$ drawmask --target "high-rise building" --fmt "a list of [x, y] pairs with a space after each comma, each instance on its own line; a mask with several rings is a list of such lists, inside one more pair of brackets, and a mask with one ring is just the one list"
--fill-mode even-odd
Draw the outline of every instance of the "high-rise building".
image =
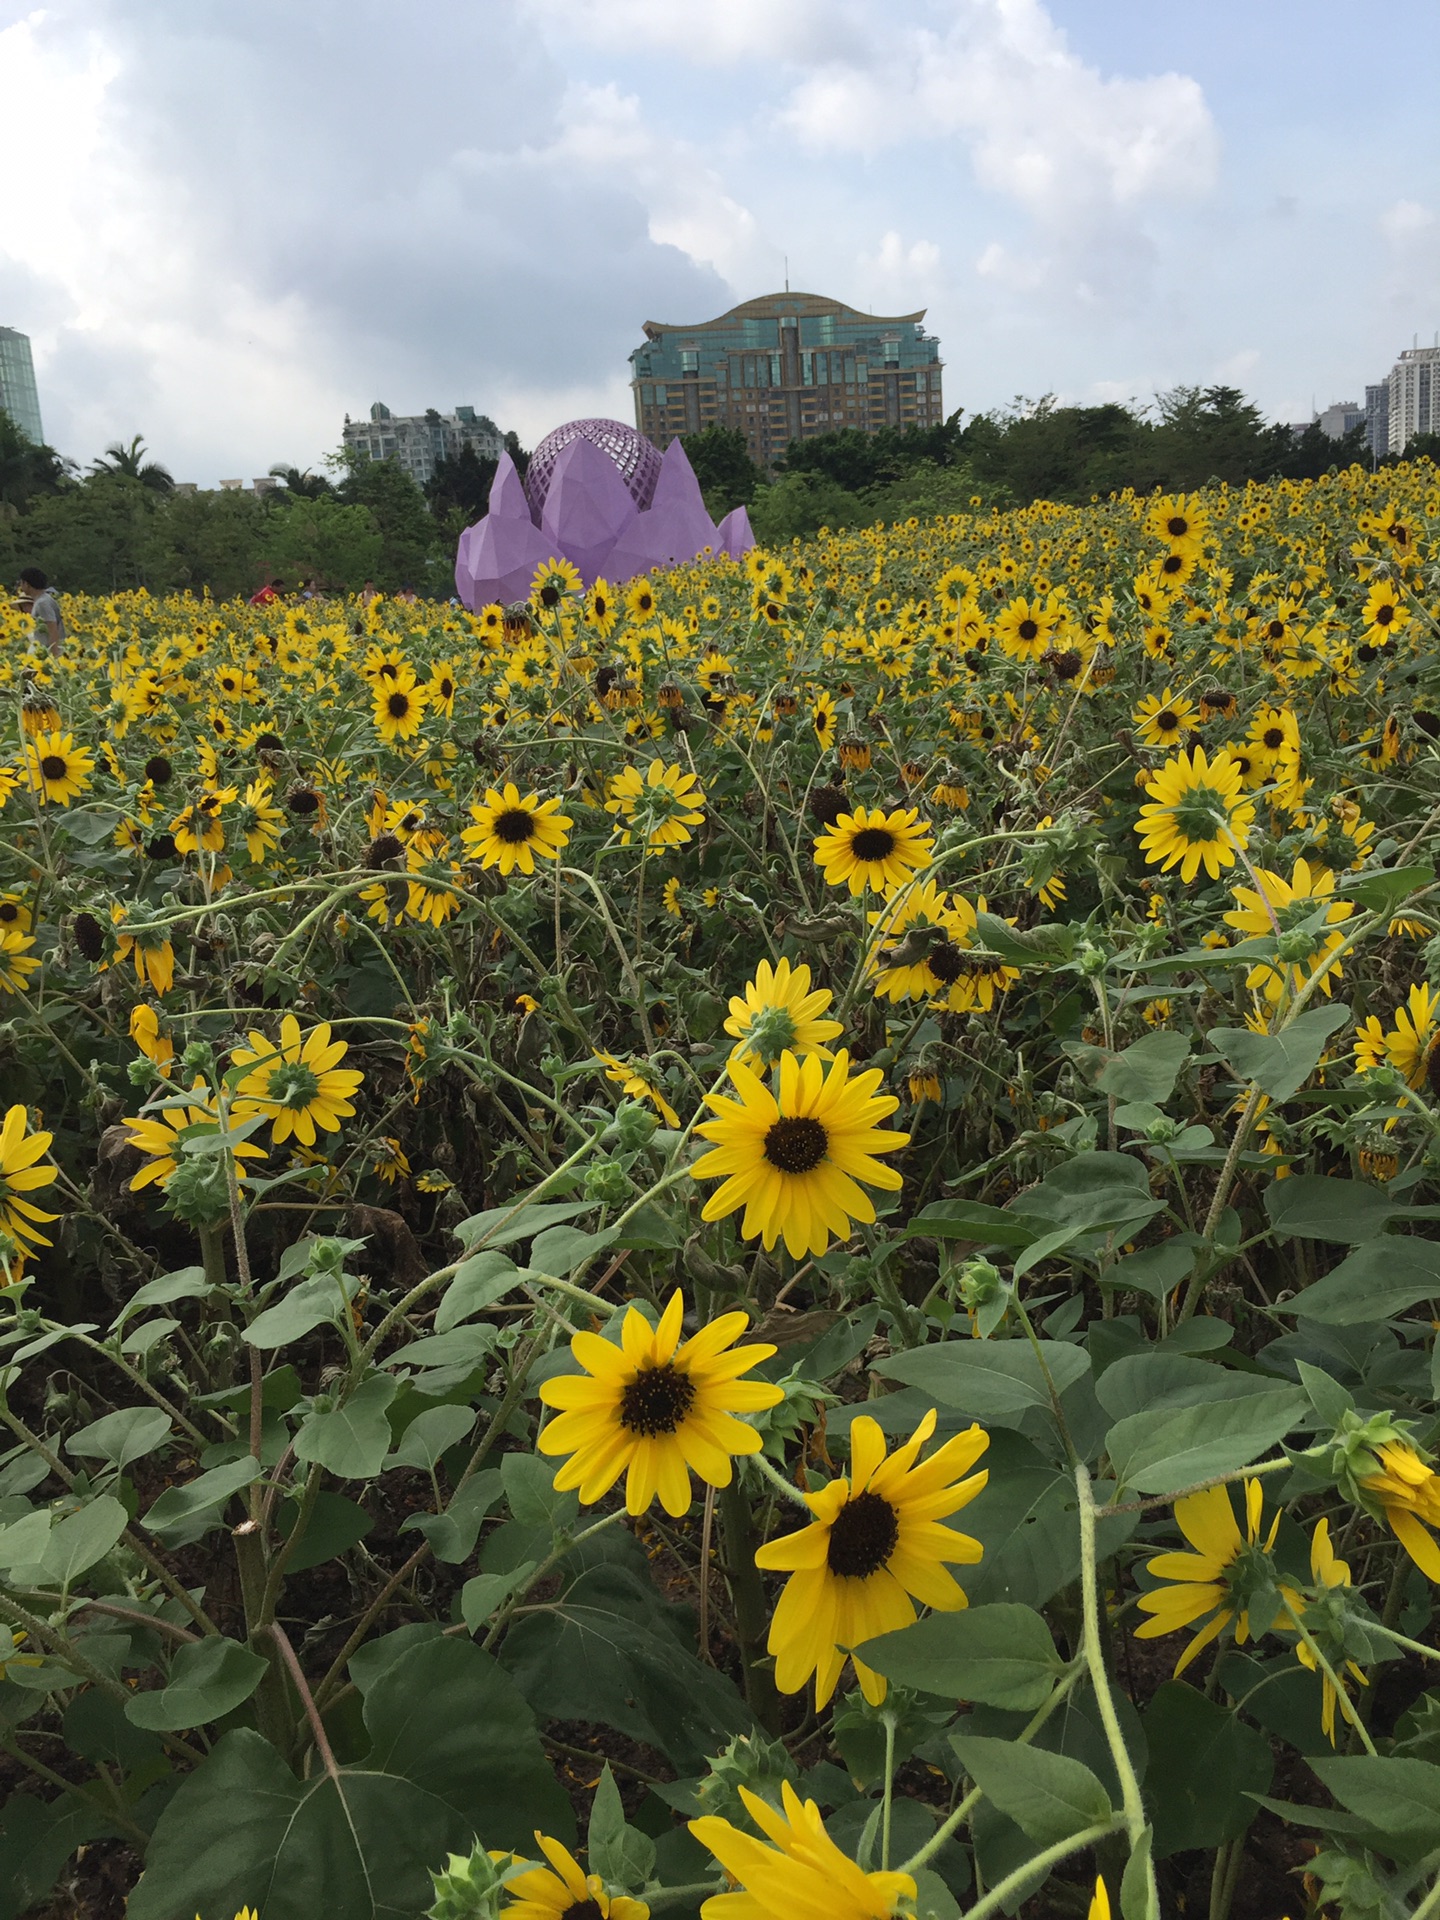
[[1317, 416], [1315, 422], [1326, 437], [1336, 440], [1343, 438], [1366, 421], [1366, 411], [1356, 401], [1334, 402]]
[[393, 459], [418, 485], [425, 486], [441, 458], [456, 457], [467, 444], [482, 458], [497, 459], [503, 449], [503, 437], [493, 421], [470, 406], [457, 406], [452, 414], [443, 416], [433, 408], [418, 416], [393, 416], [389, 408], [378, 401], [371, 406], [368, 421], [352, 421], [347, 414], [343, 430], [343, 445], [363, 461]]
[[43, 445], [43, 430], [29, 336], [8, 327], [0, 326], [0, 407], [32, 442]]
[[1435, 345], [1402, 351], [1388, 378], [1388, 451], [1400, 455], [1416, 435], [1440, 432], [1440, 337]]
[[1375, 459], [1383, 457], [1389, 452], [1389, 379], [1378, 383], [1367, 384], [1365, 388], [1365, 409], [1366, 441], [1369, 450]]
[[752, 460], [769, 467], [791, 442], [851, 427], [871, 433], [883, 427], [927, 427], [943, 421], [942, 370], [938, 340], [924, 331], [924, 309], [901, 317], [864, 314], [834, 299], [788, 291], [755, 298], [712, 320], [690, 325], [644, 322], [645, 343], [630, 355], [636, 426], [660, 450], [674, 438], [715, 423], [744, 432]]

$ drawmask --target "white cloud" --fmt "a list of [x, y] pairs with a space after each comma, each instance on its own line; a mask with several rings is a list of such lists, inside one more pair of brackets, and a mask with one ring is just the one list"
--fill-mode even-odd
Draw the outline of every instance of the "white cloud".
[[727, 67], [755, 59], [807, 63], [843, 48], [859, 56], [868, 43], [861, 0], [669, 0], [662, 6], [651, 0], [525, 0], [526, 11], [555, 43], [576, 39], [632, 59], [637, 51], [668, 54], [702, 67]]
[[1400, 199], [1381, 213], [1379, 224], [1383, 234], [1395, 246], [1402, 247], [1436, 227], [1437, 215], [1433, 210], [1414, 200]]

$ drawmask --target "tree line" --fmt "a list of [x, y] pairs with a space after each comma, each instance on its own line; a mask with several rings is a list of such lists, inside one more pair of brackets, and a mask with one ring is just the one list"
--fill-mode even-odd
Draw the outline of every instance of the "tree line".
[[[0, 409], [0, 569], [12, 580], [22, 565], [39, 566], [64, 590], [102, 594], [136, 588], [245, 596], [269, 580], [354, 592], [368, 581], [389, 593], [405, 587], [442, 599], [453, 591], [454, 550], [461, 530], [483, 515], [497, 463], [468, 448], [440, 462], [423, 490], [394, 462], [351, 462], [332, 455], [327, 475], [277, 464], [273, 491], [180, 489], [139, 437], [110, 446], [83, 474], [49, 447], [36, 445]], [[1361, 430], [1334, 441], [1313, 424], [1300, 434], [1271, 422], [1235, 387], [1173, 388], [1151, 405], [1062, 406], [1051, 395], [928, 428], [838, 431], [792, 444], [769, 473], [751, 460], [743, 433], [716, 424], [686, 438], [686, 449], [715, 519], [744, 503], [760, 542], [772, 546], [827, 526], [851, 528], [1047, 499], [1075, 503], [1119, 491], [1190, 490], [1209, 483], [1317, 477], [1333, 468], [1372, 462]], [[1406, 456], [1440, 458], [1440, 435], [1412, 442]], [[512, 432], [505, 443], [523, 473], [529, 457]]]

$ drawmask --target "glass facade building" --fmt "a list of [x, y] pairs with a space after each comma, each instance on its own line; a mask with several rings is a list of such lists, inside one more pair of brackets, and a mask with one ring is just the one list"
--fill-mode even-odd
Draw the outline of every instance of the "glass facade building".
[[851, 427], [870, 433], [884, 427], [927, 427], [943, 422], [942, 371], [938, 340], [924, 331], [924, 310], [901, 316], [875, 316], [823, 296], [786, 292], [753, 299], [708, 322], [679, 325], [646, 321], [645, 343], [630, 355], [636, 426], [660, 450], [674, 438], [715, 423], [744, 432], [752, 459], [768, 468], [791, 442]]
[[0, 406], [33, 443], [45, 444], [29, 337], [11, 328], [0, 326]]

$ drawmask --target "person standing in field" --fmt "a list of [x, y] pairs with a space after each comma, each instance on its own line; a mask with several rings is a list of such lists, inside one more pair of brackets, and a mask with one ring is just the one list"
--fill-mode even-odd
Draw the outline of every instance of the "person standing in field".
[[46, 574], [36, 566], [22, 569], [19, 578], [19, 596], [16, 604], [24, 611], [29, 611], [33, 622], [32, 641], [38, 640], [44, 643], [53, 657], [59, 657], [65, 637], [65, 625], [57, 599], [50, 587]]

